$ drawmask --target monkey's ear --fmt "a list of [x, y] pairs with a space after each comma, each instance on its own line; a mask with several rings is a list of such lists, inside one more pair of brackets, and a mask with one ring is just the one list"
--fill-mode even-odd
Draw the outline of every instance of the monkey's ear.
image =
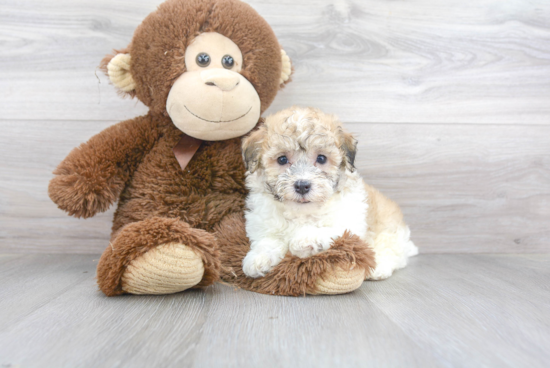
[[265, 127], [262, 125], [260, 128], [254, 131], [243, 139], [242, 150], [243, 154], [243, 158], [245, 165], [246, 170], [251, 173], [254, 173], [257, 169], [259, 165], [261, 157], [261, 148], [262, 142], [266, 132]]
[[281, 86], [283, 86], [287, 83], [290, 82], [290, 77], [293, 71], [292, 69], [292, 65], [291, 61], [289, 57], [283, 49], [281, 49], [282, 66], [282, 70], [279, 82]]
[[117, 51], [117, 54], [113, 55], [107, 55], [102, 61], [100, 67], [108, 76], [111, 82], [120, 90], [133, 96], [135, 87], [135, 82], [130, 71], [131, 61], [131, 55], [123, 51]]
[[354, 172], [355, 168], [354, 164], [357, 150], [357, 141], [351, 133], [346, 132], [341, 130], [342, 143], [341, 147], [344, 152], [345, 156], [345, 162], [346, 168], [352, 172]]

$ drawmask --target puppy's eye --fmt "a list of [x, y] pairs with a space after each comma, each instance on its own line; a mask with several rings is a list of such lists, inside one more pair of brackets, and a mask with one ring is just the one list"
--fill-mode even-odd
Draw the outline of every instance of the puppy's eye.
[[211, 59], [209, 55], [206, 53], [199, 53], [196, 58], [196, 63], [201, 67], [207, 67], [210, 63]]
[[277, 157], [277, 161], [279, 165], [286, 165], [288, 162], [288, 160], [286, 156], [280, 156], [278, 159]]
[[229, 55], [225, 55], [222, 59], [222, 63], [223, 67], [227, 69], [231, 69], [234, 65], [234, 61], [233, 57]]
[[317, 163], [321, 164], [325, 164], [327, 160], [326, 156], [322, 155], [318, 155], [317, 158]]

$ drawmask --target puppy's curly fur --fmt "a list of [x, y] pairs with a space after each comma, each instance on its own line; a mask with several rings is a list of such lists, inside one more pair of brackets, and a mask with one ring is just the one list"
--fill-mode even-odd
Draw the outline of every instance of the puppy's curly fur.
[[246, 139], [243, 144], [244, 156], [248, 168], [246, 183], [250, 192], [246, 202], [246, 230], [251, 242], [251, 249], [243, 261], [243, 271], [250, 277], [263, 277], [282, 261], [288, 252], [297, 257], [305, 258], [328, 250], [336, 239], [349, 232], [371, 245], [376, 255], [376, 268], [369, 278], [382, 279], [390, 276], [394, 270], [405, 266], [408, 257], [417, 254], [417, 249], [409, 239], [410, 231], [403, 221], [400, 208], [373, 188], [365, 184], [354, 167], [356, 141], [350, 133], [346, 132], [336, 117], [311, 108], [291, 107], [267, 118], [264, 125]]

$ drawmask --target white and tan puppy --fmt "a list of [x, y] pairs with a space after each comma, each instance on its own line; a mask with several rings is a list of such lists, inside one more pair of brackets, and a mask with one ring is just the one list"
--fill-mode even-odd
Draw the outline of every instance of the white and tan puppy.
[[251, 249], [243, 261], [243, 271], [250, 277], [264, 276], [283, 259], [287, 252], [302, 258], [308, 257], [328, 249], [333, 241], [347, 230], [363, 239], [375, 251], [376, 269], [366, 278], [375, 280], [390, 277], [394, 270], [405, 267], [409, 257], [417, 254], [418, 250], [409, 238], [410, 232], [397, 205], [372, 187], [364, 183], [354, 166], [357, 142], [352, 135], [346, 132], [335, 116], [326, 114], [317, 109], [293, 107], [267, 117], [263, 125], [243, 140], [243, 154], [247, 169], [246, 185], [250, 192], [246, 202], [246, 231], [251, 243]]

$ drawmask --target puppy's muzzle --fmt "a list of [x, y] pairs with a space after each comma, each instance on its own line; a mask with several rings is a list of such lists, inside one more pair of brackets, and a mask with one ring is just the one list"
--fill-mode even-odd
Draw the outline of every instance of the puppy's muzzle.
[[310, 191], [311, 187], [311, 182], [303, 180], [299, 180], [294, 183], [294, 185], [295, 191], [300, 194], [303, 195], [307, 194]]

